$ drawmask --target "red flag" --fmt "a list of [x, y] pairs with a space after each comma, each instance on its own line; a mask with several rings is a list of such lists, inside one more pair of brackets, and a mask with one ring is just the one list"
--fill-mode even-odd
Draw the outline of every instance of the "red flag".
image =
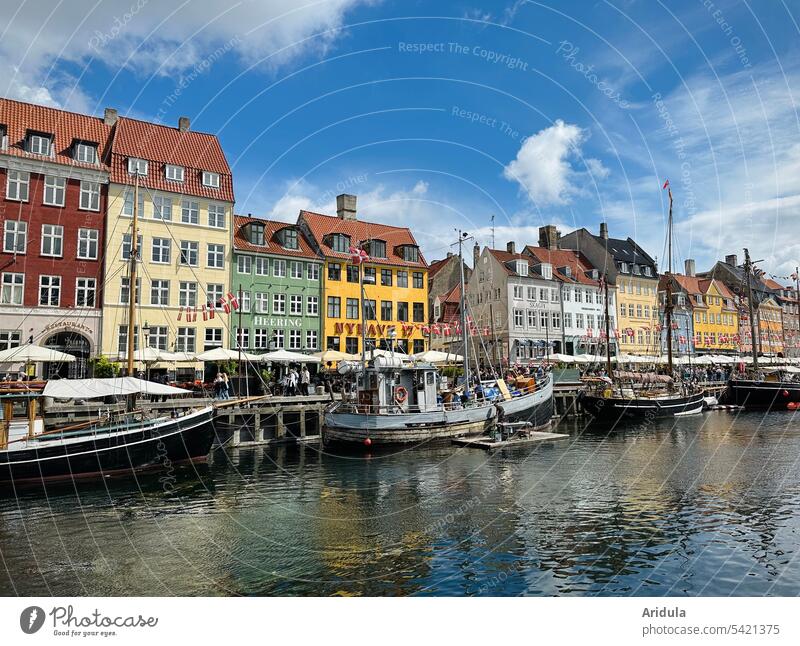
[[235, 297], [232, 293], [228, 293], [227, 295], [228, 301], [230, 305], [233, 310], [238, 310], [239, 306], [239, 302], [236, 296]]
[[349, 252], [351, 255], [351, 260], [355, 265], [359, 265], [368, 260], [369, 260], [368, 255], [364, 249], [353, 246], [349, 247]]
[[184, 307], [181, 306], [178, 313], [177, 318], [178, 321], [181, 321]]
[[208, 314], [206, 310], [206, 306], [204, 304], [202, 307], [202, 315], [203, 321], [207, 321], [208, 319]]
[[668, 178], [664, 183], [662, 187], [662, 190], [666, 189], [670, 184]]
[[209, 318], [214, 320], [215, 316], [215, 304], [213, 303], [209, 303]]

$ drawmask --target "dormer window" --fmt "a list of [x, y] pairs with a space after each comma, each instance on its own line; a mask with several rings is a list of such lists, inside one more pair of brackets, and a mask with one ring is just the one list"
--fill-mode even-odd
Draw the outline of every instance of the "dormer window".
[[404, 245], [400, 247], [400, 254], [406, 262], [419, 262], [419, 251], [417, 246], [411, 245]]
[[28, 152], [34, 154], [46, 156], [50, 156], [51, 146], [51, 139], [49, 135], [37, 134], [30, 134], [28, 138]]
[[137, 158], [132, 157], [128, 159], [128, 173], [134, 175], [147, 176], [148, 172], [148, 160]]
[[165, 167], [165, 178], [170, 181], [180, 182], [184, 182], [184, 174], [185, 170], [182, 166], [167, 164]]
[[593, 268], [590, 273], [592, 279], [595, 280], [599, 280], [600, 276], [599, 275], [599, 270], [595, 268]]
[[629, 268], [627, 263], [621, 261], [620, 266], [620, 272], [625, 273], [629, 273]]
[[298, 230], [291, 228], [286, 228], [281, 231], [281, 243], [283, 247], [287, 249], [291, 249], [295, 250], [299, 248], [298, 237]]
[[74, 145], [73, 157], [75, 161], [90, 164], [97, 164], [98, 158], [97, 151], [97, 147], [95, 144], [77, 141]]
[[645, 266], [643, 269], [644, 271], [644, 275], [649, 277], [650, 275], [651, 277], [651, 269], [649, 266]]
[[7, 129], [4, 124], [0, 124], [0, 149], [5, 150], [7, 149], [8, 142], [7, 135]]
[[542, 263], [540, 267], [541, 273], [543, 278], [547, 280], [552, 280], [552, 265], [549, 263]]
[[528, 265], [526, 261], [522, 260], [515, 261], [516, 265], [516, 273], [520, 276], [528, 276]]
[[685, 306], [685, 298], [683, 294], [679, 294], [677, 297], [677, 304], [682, 307]]
[[698, 304], [703, 304], [703, 296], [700, 294], [696, 294], [695, 296], [695, 300], [696, 300]]
[[202, 182], [203, 186], [214, 188], [219, 188], [220, 184], [220, 175], [217, 173], [207, 171], [203, 171], [202, 176]]
[[386, 258], [386, 242], [379, 240], [370, 240], [367, 244], [366, 248], [368, 255], [374, 258]]
[[264, 224], [252, 223], [248, 227], [248, 238], [251, 244], [262, 246], [265, 244], [265, 228]]
[[572, 275], [571, 267], [567, 266], [564, 266], [560, 271], [567, 277], [571, 277]]
[[343, 253], [348, 253], [350, 245], [350, 237], [346, 235], [337, 233], [331, 236], [331, 243], [330, 245], [333, 251]]

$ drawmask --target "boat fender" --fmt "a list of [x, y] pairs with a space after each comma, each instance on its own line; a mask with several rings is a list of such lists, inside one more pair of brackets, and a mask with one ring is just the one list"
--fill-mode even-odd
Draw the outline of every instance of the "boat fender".
[[398, 404], [402, 404], [407, 400], [408, 396], [408, 392], [406, 388], [402, 386], [397, 386], [394, 390], [394, 396], [395, 400]]

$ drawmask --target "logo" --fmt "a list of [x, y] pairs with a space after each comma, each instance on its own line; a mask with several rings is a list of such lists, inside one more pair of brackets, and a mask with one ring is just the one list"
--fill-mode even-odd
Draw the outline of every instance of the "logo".
[[37, 606], [31, 606], [24, 609], [20, 616], [20, 626], [23, 632], [27, 634], [34, 634], [43, 626], [45, 619], [45, 614], [43, 609]]

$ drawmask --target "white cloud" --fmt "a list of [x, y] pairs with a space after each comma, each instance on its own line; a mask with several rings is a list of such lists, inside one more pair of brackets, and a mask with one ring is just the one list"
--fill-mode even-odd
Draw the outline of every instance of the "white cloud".
[[[201, 0], [172, 1], [134, 0], [122, 4], [92, 0], [24, 2], [16, 12], [6, 11], [0, 18], [0, 66], [6, 71], [13, 70], [0, 85], [0, 94], [69, 108], [88, 101], [76, 88], [75, 79], [62, 74], [63, 67], [82, 69], [90, 64], [106, 64], [113, 70], [123, 66], [142, 75], [173, 76], [191, 68], [228, 43], [235, 43], [234, 52], [247, 64], [272, 56], [264, 64], [273, 68], [310, 50], [325, 51], [339, 34], [336, 30], [342, 25], [345, 14], [354, 7], [371, 0], [334, 0], [297, 2], [293, 0], [245, 0], [232, 4]], [[307, 41], [302, 42], [317, 32], [325, 32]]]
[[[518, 182], [533, 203], [541, 205], [569, 203], [574, 196], [582, 191], [582, 184], [587, 177], [587, 172], [575, 170], [570, 160], [581, 157], [581, 147], [587, 136], [587, 132], [576, 125], [557, 120], [553, 125], [540, 131], [524, 140], [515, 158], [504, 169], [504, 175], [507, 179]], [[590, 175], [596, 180], [605, 178], [609, 172], [598, 159], [587, 159], [583, 161]]]

